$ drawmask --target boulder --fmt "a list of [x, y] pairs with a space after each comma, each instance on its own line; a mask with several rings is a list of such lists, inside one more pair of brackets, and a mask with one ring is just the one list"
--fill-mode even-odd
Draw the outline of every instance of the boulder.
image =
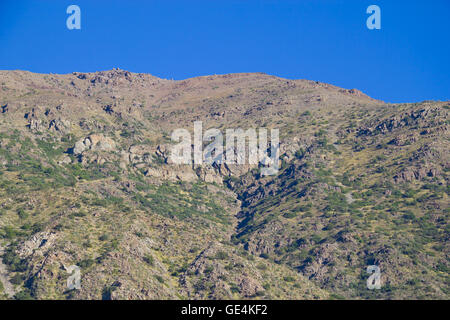
[[94, 134], [87, 137], [76, 142], [73, 150], [73, 154], [77, 155], [82, 154], [85, 150], [102, 151], [109, 151], [115, 149], [115, 142], [111, 139], [98, 134]]

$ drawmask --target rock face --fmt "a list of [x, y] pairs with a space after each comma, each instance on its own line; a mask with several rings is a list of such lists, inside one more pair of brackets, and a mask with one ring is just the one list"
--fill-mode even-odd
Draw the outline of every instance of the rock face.
[[44, 251], [49, 249], [53, 245], [56, 238], [56, 234], [49, 232], [42, 232], [37, 234], [36, 234], [28, 240], [24, 242], [20, 249], [17, 251], [20, 256], [24, 258], [36, 253]]
[[58, 163], [64, 165], [66, 165], [72, 163], [72, 159], [68, 156], [64, 156]]
[[42, 121], [38, 119], [30, 119], [28, 127], [29, 127], [30, 131], [34, 132], [35, 133], [43, 132], [44, 128]]
[[[245, 297], [255, 297], [259, 292], [265, 291], [258, 280], [262, 278], [258, 273], [254, 274], [250, 274], [245, 271], [233, 274], [226, 269], [222, 259], [226, 259], [236, 265], [243, 262], [238, 257], [233, 254], [225, 252], [223, 247], [209, 244], [209, 247], [199, 254], [185, 272], [180, 279], [180, 283], [189, 296], [193, 298], [197, 298], [201, 297], [196, 292], [198, 287], [207, 286], [209, 282], [215, 284], [208, 298], [218, 299], [231, 298], [233, 297], [232, 289], [224, 279], [234, 278], [237, 285], [233, 290], [237, 290]], [[198, 282], [192, 283], [189, 278], [188, 274], [194, 274], [199, 276]], [[243, 263], [242, 266], [245, 270]]]
[[199, 177], [195, 173], [190, 167], [186, 166], [180, 166], [178, 167], [172, 167], [164, 169], [165, 168], [153, 168], [151, 167], [146, 170], [145, 175], [149, 177], [154, 177], [159, 178], [164, 180], [175, 181], [193, 182], [197, 181]]
[[59, 133], [66, 134], [70, 132], [70, 121], [59, 118], [58, 119], [54, 119], [50, 121], [49, 128], [50, 131], [58, 132]]
[[[425, 108], [421, 108], [417, 110], [406, 112], [400, 115], [396, 115], [377, 123], [374, 120], [373, 126], [369, 127], [364, 127], [359, 129], [359, 135], [378, 134], [384, 134], [388, 132], [392, 132], [393, 130], [405, 127], [409, 127], [419, 125], [426, 127], [429, 123], [430, 120], [433, 121], [434, 117], [440, 110], [427, 105]], [[444, 125], [444, 122], [442, 122], [440, 124]]]
[[87, 137], [76, 142], [73, 148], [73, 155], [79, 155], [88, 150], [95, 151], [111, 151], [115, 149], [115, 142], [111, 139], [100, 134], [94, 134]]
[[426, 177], [435, 177], [439, 174], [436, 168], [408, 168], [403, 171], [394, 177], [394, 180], [396, 183], [411, 182], [414, 180], [421, 180], [425, 178]]

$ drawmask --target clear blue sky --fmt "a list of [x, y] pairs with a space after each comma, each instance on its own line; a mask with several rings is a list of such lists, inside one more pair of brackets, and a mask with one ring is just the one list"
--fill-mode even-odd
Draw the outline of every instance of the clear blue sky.
[[[373, 97], [389, 102], [413, 102], [425, 100], [450, 100], [450, 0], [405, 1], [401, 0], [302, 0], [292, 1], [282, 0], [262, 1], [242, 0], [174, 1], [52, 0], [0, 0], [0, 70], [20, 69], [43, 73], [59, 73], [99, 71], [117, 67], [135, 72], [144, 72], [165, 78], [182, 79], [201, 75], [243, 72], [262, 72], [288, 78], [316, 80], [347, 88], [358, 88]], [[368, 30], [366, 26], [366, 9], [371, 3], [381, 7], [382, 30]], [[66, 25], [66, 9], [71, 3], [81, 7], [81, 30], [67, 30]]]

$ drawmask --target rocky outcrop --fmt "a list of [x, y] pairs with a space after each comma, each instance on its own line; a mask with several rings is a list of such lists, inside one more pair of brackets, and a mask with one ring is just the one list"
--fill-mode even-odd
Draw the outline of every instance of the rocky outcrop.
[[110, 151], [115, 149], [115, 142], [111, 139], [100, 134], [93, 134], [76, 142], [74, 147], [72, 151], [74, 155], [79, 155], [86, 151], [90, 150], [95, 151]]
[[[180, 277], [180, 284], [188, 296], [192, 298], [227, 299], [232, 298], [233, 290], [237, 290], [242, 297], [254, 297], [265, 290], [260, 283], [261, 277], [258, 273], [251, 273], [250, 268], [246, 266], [246, 262], [222, 246], [217, 244], [209, 244], [207, 248], [199, 254]], [[225, 268], [225, 264], [227, 264], [239, 267], [239, 272]], [[202, 296], [201, 291], [208, 288], [210, 292], [208, 296]], [[230, 282], [235, 284], [232, 291]]]
[[33, 254], [37, 251], [42, 252], [46, 250], [51, 247], [56, 238], [56, 234], [51, 232], [42, 232], [34, 235], [28, 240], [24, 242], [21, 246], [16, 252], [23, 258], [28, 257]]
[[162, 180], [192, 182], [197, 181], [198, 177], [192, 169], [191, 167], [187, 166], [169, 166], [171, 167], [165, 166], [161, 166], [157, 167], [150, 167], [146, 169], [145, 176], [158, 178]]
[[70, 132], [70, 121], [59, 118], [51, 120], [48, 129], [51, 131], [57, 133], [66, 134]]
[[424, 125], [426, 121], [430, 118], [432, 114], [438, 111], [436, 108], [426, 107], [418, 110], [414, 110], [400, 115], [396, 115], [391, 117], [384, 120], [378, 121], [372, 126], [366, 126], [358, 129], [358, 135], [369, 135], [384, 134], [388, 132], [391, 132], [396, 129], [404, 127], [408, 127], [419, 124]]
[[72, 159], [69, 156], [65, 155], [58, 161], [58, 164], [62, 165], [66, 165], [72, 163]]
[[423, 167], [419, 168], [410, 167], [403, 170], [403, 171], [393, 177], [395, 183], [411, 182], [415, 180], [421, 180], [427, 177], [436, 177], [439, 173], [439, 171], [435, 168], [427, 168]]
[[45, 126], [42, 121], [43, 120], [35, 119], [30, 119], [29, 121], [28, 128], [29, 128], [31, 132], [35, 133], [39, 133], [44, 131], [45, 130]]

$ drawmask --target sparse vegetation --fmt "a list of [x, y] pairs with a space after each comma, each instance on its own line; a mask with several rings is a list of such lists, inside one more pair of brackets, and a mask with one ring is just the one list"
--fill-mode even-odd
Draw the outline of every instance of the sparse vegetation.
[[[8, 102], [8, 111], [0, 112], [0, 235], [3, 263], [16, 290], [15, 299], [238, 299], [242, 298], [295, 299], [403, 299], [407, 298], [448, 299], [449, 263], [446, 250], [449, 231], [448, 102], [426, 102], [415, 104], [387, 104], [337, 88], [300, 80], [285, 80], [261, 74], [246, 74], [204, 77], [180, 82], [167, 82], [148, 75], [137, 75], [120, 69], [89, 74], [46, 75], [0, 71], [2, 80], [10, 90], [0, 92], [1, 106]], [[281, 168], [276, 176], [260, 176], [260, 169], [228, 166], [176, 166], [170, 163], [170, 134], [174, 128], [190, 128], [196, 120], [203, 120], [206, 128], [279, 128], [281, 141]], [[382, 289], [373, 293], [366, 288], [367, 264], [381, 265], [384, 282]], [[75, 264], [81, 268], [83, 290], [66, 291], [67, 267]]]

